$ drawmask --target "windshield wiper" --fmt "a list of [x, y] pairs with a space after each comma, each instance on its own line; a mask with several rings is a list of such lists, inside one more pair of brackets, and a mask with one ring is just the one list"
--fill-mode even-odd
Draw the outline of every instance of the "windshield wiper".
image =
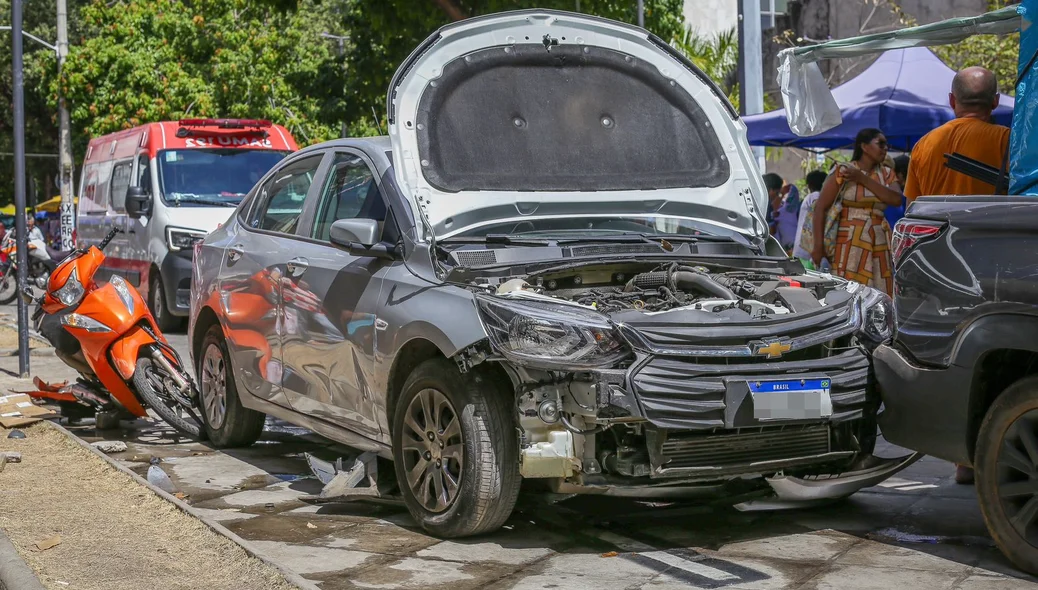
[[447, 243], [478, 244], [497, 244], [517, 246], [548, 246], [552, 244], [553, 240], [540, 240], [515, 237], [505, 234], [488, 234], [485, 236], [454, 236], [441, 241]]
[[195, 194], [177, 193], [172, 193], [170, 196], [178, 207], [183, 205], [185, 203], [195, 203], [218, 206], [236, 207], [238, 203], [224, 200], [210, 199]]

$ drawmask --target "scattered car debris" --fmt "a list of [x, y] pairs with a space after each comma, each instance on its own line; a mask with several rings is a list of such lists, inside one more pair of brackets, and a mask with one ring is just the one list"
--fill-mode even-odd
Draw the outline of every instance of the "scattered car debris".
[[15, 429], [9, 433], [7, 438], [12, 439], [23, 439], [27, 436], [20, 430]]
[[107, 454], [125, 452], [128, 448], [127, 444], [122, 441], [99, 441], [90, 444], [95, 448]]
[[13, 428], [30, 424], [52, 417], [57, 416], [54, 412], [46, 408], [34, 404], [31, 397], [23, 392], [13, 392], [9, 395], [0, 396], [0, 426], [7, 428]]
[[343, 469], [343, 458], [339, 458], [333, 463], [321, 460], [308, 453], [303, 453], [315, 476], [325, 485], [321, 492], [315, 496], [304, 496], [300, 500], [310, 503], [345, 502], [361, 499], [387, 499], [386, 490], [380, 490], [378, 483], [377, 455], [373, 452], [369, 451], [359, 455], [347, 469]]
[[178, 499], [183, 500], [184, 500], [189, 497], [189, 494], [187, 494], [182, 492], [178, 492], [173, 495]]
[[62, 542], [60, 535], [55, 535], [35, 543], [36, 546], [39, 551], [44, 551], [54, 547], [58, 545]]
[[149, 483], [170, 494], [174, 493], [175, 488], [171, 480], [164, 470], [158, 466], [159, 461], [156, 457], [150, 460], [151, 465], [148, 470], [147, 479]]
[[306, 527], [309, 529], [316, 529], [317, 527], [317, 526], [309, 522], [307, 522]]
[[620, 554], [619, 553], [615, 551], [611, 551], [601, 554], [601, 557], [606, 558], [616, 557]]
[[19, 452], [7, 451], [0, 454], [1, 455], [5, 456], [8, 463], [20, 463], [22, 460], [22, 454]]

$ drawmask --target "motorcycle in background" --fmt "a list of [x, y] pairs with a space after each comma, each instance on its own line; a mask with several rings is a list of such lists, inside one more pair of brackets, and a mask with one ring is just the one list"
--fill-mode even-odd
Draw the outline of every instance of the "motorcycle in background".
[[98, 246], [74, 249], [51, 273], [43, 296], [37, 299], [28, 287], [23, 295], [29, 303], [40, 304], [32, 316], [35, 326], [53, 345], [57, 356], [80, 373], [81, 378], [71, 385], [58, 387], [37, 383], [39, 390], [28, 394], [34, 397], [57, 401], [71, 418], [76, 405], [92, 407], [98, 418], [98, 428], [103, 429], [118, 423], [119, 416], [146, 417], [146, 406], [176, 429], [195, 438], [202, 439], [205, 433], [197, 414], [198, 392], [194, 382], [177, 352], [169, 345], [138, 291], [117, 274], [101, 287], [95, 282], [94, 276], [105, 260], [104, 249], [120, 230], [114, 228]]
[[[14, 241], [5, 239], [3, 245], [0, 249], [0, 305], [6, 305], [14, 301], [18, 294], [17, 277], [17, 265], [16, 258], [17, 246]], [[29, 265], [27, 279], [27, 285], [41, 289], [45, 289], [50, 276], [50, 270], [47, 263], [32, 254], [40, 246], [31, 241], [28, 245], [29, 252], [28, 261]]]

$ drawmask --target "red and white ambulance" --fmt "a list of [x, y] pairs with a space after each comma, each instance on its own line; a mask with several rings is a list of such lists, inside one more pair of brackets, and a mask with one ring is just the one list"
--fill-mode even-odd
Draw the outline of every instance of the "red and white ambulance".
[[299, 148], [288, 130], [268, 121], [236, 119], [191, 119], [177, 121], [152, 123], [90, 140], [83, 166], [77, 216], [77, 241], [80, 246], [98, 243], [114, 225], [124, 229], [106, 250], [106, 266], [99, 274], [99, 281], [114, 273], [121, 275], [141, 290], [161, 328], [173, 328], [188, 312], [193, 244], [227, 220], [243, 197], [280, 159]]

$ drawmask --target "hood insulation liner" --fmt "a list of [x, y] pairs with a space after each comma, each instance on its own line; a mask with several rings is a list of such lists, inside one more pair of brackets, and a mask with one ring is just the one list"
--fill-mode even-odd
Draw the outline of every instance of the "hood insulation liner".
[[651, 65], [614, 50], [561, 42], [549, 51], [539, 42], [480, 49], [447, 64], [440, 77], [430, 82], [421, 97], [417, 122], [401, 122], [406, 126], [416, 124], [423, 175], [432, 186], [446, 192], [473, 191], [612, 191], [716, 187], [727, 181], [731, 170], [708, 118], [694, 98]]

